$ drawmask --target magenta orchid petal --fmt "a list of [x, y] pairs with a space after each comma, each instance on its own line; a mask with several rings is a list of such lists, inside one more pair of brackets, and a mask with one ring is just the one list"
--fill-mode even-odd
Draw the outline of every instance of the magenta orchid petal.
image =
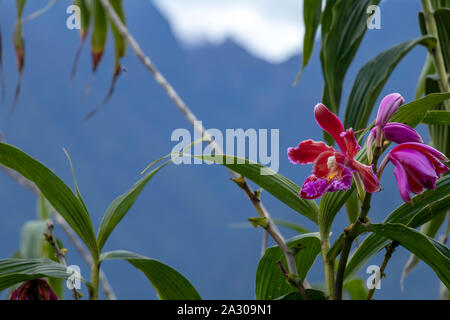
[[361, 148], [357, 141], [352, 128], [351, 128], [346, 131], [341, 133], [340, 136], [344, 139], [346, 146], [347, 150], [346, 154], [348, 158], [354, 158], [357, 154]]
[[410, 187], [408, 181], [408, 177], [406, 172], [402, 165], [397, 161], [395, 159], [391, 159], [391, 160], [395, 167], [394, 174], [396, 178], [398, 184], [398, 188], [400, 195], [403, 200], [404, 201], [410, 203], [411, 201], [410, 191]]
[[320, 103], [315, 106], [314, 111], [316, 121], [323, 130], [330, 134], [332, 138], [336, 141], [341, 151], [345, 154], [347, 150], [345, 140], [341, 137], [341, 133], [345, 131], [342, 123], [338, 117], [325, 106]]
[[433, 165], [428, 159], [428, 158], [416, 150], [410, 149], [408, 150], [401, 150], [391, 154], [391, 158], [397, 160], [405, 169], [410, 176], [414, 177], [416, 181], [426, 188], [430, 189], [434, 189], [436, 180], [438, 177], [435, 170]]
[[365, 190], [370, 193], [374, 193], [379, 191], [380, 189], [379, 181], [376, 175], [373, 170], [373, 167], [370, 165], [365, 165], [357, 161], [353, 161], [351, 164], [352, 168], [358, 172], [360, 176], [363, 181]]
[[383, 131], [385, 135], [386, 139], [399, 144], [408, 142], [412, 142], [423, 143], [423, 141], [421, 137], [414, 129], [409, 126], [405, 124], [392, 122], [393, 123], [388, 123], [384, 126]]
[[425, 152], [431, 154], [438, 159], [442, 161], [448, 161], [447, 157], [442, 153], [435, 149], [430, 146], [420, 143], [412, 142], [408, 142], [410, 143], [404, 143], [399, 145], [394, 148], [391, 152], [394, 152], [398, 150], [407, 149], [414, 149], [419, 151], [420, 152]]
[[370, 132], [370, 133], [366, 141], [366, 150], [368, 162], [371, 163], [373, 158], [373, 152], [372, 146], [373, 142], [376, 137], [377, 128], [375, 126]]
[[380, 104], [378, 111], [376, 122], [376, 127], [383, 128], [387, 123], [391, 117], [398, 109], [404, 102], [404, 98], [398, 93], [393, 93], [384, 97]]
[[327, 145], [323, 142], [319, 142], [311, 140], [306, 140], [301, 142], [300, 142], [298, 146], [294, 148], [293, 147], [289, 148], [287, 153], [290, 161], [294, 164], [308, 164], [313, 163], [320, 154], [326, 151], [335, 151], [335, 149]]
[[441, 174], [449, 170], [447, 166], [439, 161], [447, 158], [444, 155], [435, 149], [427, 145], [414, 142], [399, 144], [388, 153], [388, 159], [393, 163], [396, 168], [394, 172], [396, 177], [402, 199], [407, 202], [411, 201], [409, 191], [418, 194], [422, 192], [423, 188], [434, 189], [437, 181]]
[[319, 197], [328, 192], [333, 192], [341, 190], [348, 190], [351, 186], [352, 180], [352, 176], [350, 170], [344, 169], [343, 175], [339, 177], [335, 177], [331, 179], [323, 178], [319, 178], [314, 175], [310, 175], [305, 181], [301, 189], [299, 196], [304, 199], [315, 199]]

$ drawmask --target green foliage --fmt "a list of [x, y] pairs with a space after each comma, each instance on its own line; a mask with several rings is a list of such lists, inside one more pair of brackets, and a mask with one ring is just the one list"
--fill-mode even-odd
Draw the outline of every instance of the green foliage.
[[18, 172], [31, 181], [35, 183], [38, 188], [45, 197], [51, 204], [64, 218], [67, 222], [83, 241], [89, 249], [94, 259], [99, 255], [95, 234], [89, 214], [82, 203], [73, 193], [68, 186], [51, 171], [43, 165], [20, 150], [14, 147], [4, 143], [0, 143], [0, 163]]
[[[259, 262], [256, 275], [255, 288], [255, 296], [257, 300], [264, 300], [275, 299], [298, 290], [288, 283], [277, 262], [280, 261], [286, 266], [286, 261], [283, 253], [279, 247], [275, 246], [267, 249], [264, 255]], [[291, 239], [287, 243], [288, 247], [296, 253], [295, 258], [299, 277], [303, 280], [309, 270], [312, 266], [321, 249], [320, 241], [318, 233], [309, 233], [297, 236]]]
[[344, 285], [344, 291], [348, 294], [350, 299], [353, 300], [365, 300], [367, 296], [367, 291], [364, 280], [360, 278], [356, 278], [346, 282]]
[[102, 250], [106, 241], [111, 233], [117, 225], [124, 217], [131, 208], [147, 184], [154, 176], [160, 170], [169, 162], [166, 163], [159, 167], [148, 173], [142, 178], [129, 190], [124, 194], [117, 198], [112, 202], [104, 215], [98, 232], [97, 239], [99, 250]]
[[370, 230], [376, 234], [384, 236], [399, 243], [408, 250], [416, 255], [431, 267], [435, 272], [443, 283], [449, 288], [450, 284], [450, 251], [446, 246], [423, 234], [414, 229], [408, 227], [404, 225], [395, 223], [385, 223], [381, 224], [370, 224]]
[[368, 17], [366, 13], [368, 6], [378, 4], [380, 0], [338, 0], [327, 3], [323, 17], [322, 24], [323, 29], [322, 34], [321, 58], [322, 70], [325, 82], [324, 91], [322, 101], [332, 111], [338, 114], [342, 92], [343, 84], [347, 71], [357, 51], [367, 29], [366, 21]]
[[[414, 228], [418, 227], [435, 217], [437, 215], [442, 214], [442, 208], [450, 206], [448, 194], [450, 193], [450, 176], [448, 175], [438, 181], [435, 190], [428, 190], [421, 194], [413, 197], [413, 205], [405, 203], [401, 205], [387, 216], [383, 223], [399, 223]], [[385, 246], [389, 243], [389, 239], [381, 234], [370, 234], [360, 245], [356, 250], [347, 265], [345, 274], [346, 278], [350, 278], [366, 264], [369, 259]]]
[[128, 251], [112, 251], [101, 254], [101, 261], [112, 260], [125, 260], [145, 274], [157, 292], [159, 299], [164, 300], [200, 300], [201, 298], [197, 291], [188, 280], [175, 270], [164, 264], [156, 260]]
[[381, 91], [389, 77], [397, 65], [407, 53], [413, 49], [418, 44], [431, 48], [435, 46], [436, 42], [434, 38], [427, 36], [403, 42], [379, 54], [362, 67], [357, 75], [347, 102], [347, 106], [345, 110], [344, 127], [356, 130], [365, 128], [374, 107], [376, 101]]
[[432, 110], [427, 112], [423, 120], [422, 119], [422, 123], [449, 126], [450, 124], [450, 111], [440, 110]]
[[315, 40], [316, 32], [320, 22], [321, 12], [322, 0], [303, 0], [303, 20], [305, 28], [305, 32], [304, 36], [302, 52], [302, 65], [294, 84], [296, 84], [300, 78], [303, 70], [305, 68], [309, 61], [313, 51]]
[[[19, 259], [9, 258], [9, 259], [0, 259], [0, 291], [8, 288], [18, 283], [30, 280], [47, 277], [67, 279], [72, 275], [67, 272], [67, 268], [65, 266], [48, 259]], [[80, 280], [84, 281], [86, 280], [82, 279]]]

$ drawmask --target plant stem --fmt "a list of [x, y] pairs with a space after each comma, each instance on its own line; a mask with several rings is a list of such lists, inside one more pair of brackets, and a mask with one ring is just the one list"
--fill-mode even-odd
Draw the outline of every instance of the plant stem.
[[89, 299], [92, 300], [98, 300], [98, 294], [100, 266], [98, 262], [94, 262], [92, 265], [91, 270], [91, 284], [90, 282], [91, 287], [89, 289]]
[[[427, 33], [432, 36], [436, 38], [436, 47], [431, 50], [431, 54], [433, 59], [434, 65], [438, 75], [438, 81], [441, 92], [445, 93], [450, 91], [450, 87], [448, 77], [442, 52], [437, 29], [436, 23], [433, 12], [432, 6], [430, 0], [421, 0], [424, 12], [424, 16]], [[450, 111], [450, 101], [446, 100], [445, 102], [446, 109]]]
[[361, 208], [361, 212], [357, 220], [352, 225], [349, 229], [345, 231], [345, 238], [343, 246], [336, 276], [335, 300], [342, 300], [342, 292], [344, 276], [346, 266], [350, 251], [354, 240], [358, 234], [358, 230], [361, 225], [365, 224], [365, 220], [370, 209], [370, 205], [372, 194], [366, 192], [363, 203]]
[[[395, 241], [393, 241], [386, 247], [386, 251], [384, 259], [382, 264], [380, 268], [380, 279], [385, 276], [384, 272], [388, 262], [392, 256], [392, 255], [399, 243]], [[377, 283], [376, 282], [376, 277], [373, 282], [373, 286], [369, 291], [366, 300], [371, 300], [375, 291]]]
[[[366, 219], [370, 209], [372, 194], [366, 192], [364, 198], [361, 208], [361, 211], [356, 221], [348, 228], [344, 231], [345, 235], [344, 242], [339, 262], [338, 269], [336, 274], [335, 297], [336, 300], [342, 300], [342, 293], [344, 278], [345, 271], [352, 244], [358, 235], [358, 231], [361, 226], [366, 224]], [[375, 174], [378, 160], [381, 155], [383, 151], [383, 147], [375, 147], [374, 152], [374, 156], [372, 162], [374, 168]]]
[[296, 266], [295, 256], [292, 250], [287, 246], [286, 242], [280, 232], [276, 225], [271, 218], [270, 214], [266, 210], [261, 202], [259, 195], [250, 188], [246, 180], [242, 177], [236, 179], [232, 179], [240, 188], [244, 190], [250, 200], [256, 209], [260, 217], [265, 219], [265, 224], [264, 228], [268, 234], [270, 234], [273, 239], [283, 253], [285, 257], [289, 273], [293, 276], [288, 278], [291, 282], [294, 281], [296, 286], [299, 290], [305, 300], [307, 299], [306, 292], [302, 280], [298, 277], [297, 264]]
[[[46, 241], [52, 246], [56, 256], [60, 264], [67, 266], [67, 263], [65, 255], [61, 250], [56, 240], [56, 238], [54, 234], [54, 226], [52, 222], [48, 222], [47, 224], [48, 234], [44, 234]], [[75, 287], [73, 287], [72, 291], [74, 300], [79, 300], [80, 296]]]
[[330, 249], [329, 235], [325, 235], [323, 238], [321, 234], [321, 249], [323, 261], [326, 288], [326, 292], [329, 298], [333, 300], [335, 289], [335, 284], [334, 265], [334, 261], [328, 261], [327, 256], [328, 253]]

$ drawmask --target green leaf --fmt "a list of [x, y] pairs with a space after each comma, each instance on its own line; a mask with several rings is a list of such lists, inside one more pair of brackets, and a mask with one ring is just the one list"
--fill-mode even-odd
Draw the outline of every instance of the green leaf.
[[17, 12], [17, 17], [20, 18], [23, 16], [23, 13], [26, 2], [26, 0], [16, 0]]
[[[384, 221], [384, 223], [400, 223], [413, 228], [416, 228], [442, 213], [442, 208], [449, 205], [449, 200], [448, 195], [450, 192], [450, 175], [446, 175], [438, 181], [435, 190], [428, 190], [421, 194], [413, 197], [413, 205], [405, 202], [392, 212]], [[355, 251], [347, 265], [346, 269], [345, 278], [349, 279], [365, 265], [369, 259], [390, 242], [387, 238], [377, 234], [371, 234], [365, 239]], [[339, 251], [335, 247], [334, 252]]]
[[294, 85], [299, 81], [302, 72], [308, 63], [310, 59], [314, 47], [316, 32], [320, 22], [322, 0], [303, 0], [303, 18], [305, 29], [302, 52], [302, 65], [300, 70], [294, 83]]
[[[323, 291], [312, 289], [306, 289], [306, 295], [308, 296], [309, 300], [327, 300], [325, 293]], [[287, 294], [280, 297], [274, 300], [304, 300], [302, 296], [299, 292], [291, 292]]]
[[426, 113], [425, 117], [422, 121], [422, 123], [430, 124], [443, 125], [449, 126], [450, 124], [450, 111], [442, 110], [431, 110]]
[[344, 79], [348, 69], [357, 51], [367, 29], [367, 8], [371, 5], [377, 5], [381, 0], [340, 0], [331, 2], [332, 10], [328, 9], [322, 22], [323, 27], [327, 30], [323, 34], [321, 51], [320, 55], [325, 83], [324, 92], [322, 102], [335, 113], [338, 115]]
[[102, 57], [106, 43], [107, 37], [108, 26], [106, 13], [100, 1], [101, 0], [93, 0], [93, 8], [94, 24], [91, 41], [91, 47], [93, 63], [93, 71], [95, 72]]
[[120, 221], [121, 221], [131, 208], [139, 196], [142, 191], [153, 176], [169, 163], [167, 162], [148, 173], [142, 178], [126, 193], [120, 196], [113, 201], [110, 205], [103, 217], [98, 233], [97, 238], [98, 246], [100, 251], [103, 249], [104, 245], [111, 233]]
[[347, 191], [330, 192], [323, 195], [320, 204], [320, 210], [318, 222], [319, 229], [322, 234], [327, 234], [330, 232], [332, 223], [336, 215], [346, 203], [352, 193], [356, 193], [354, 183], [351, 189]]
[[34, 182], [40, 191], [51, 204], [62, 216], [88, 247], [94, 258], [98, 257], [98, 249], [94, 231], [90, 217], [83, 205], [73, 193], [68, 186], [51, 171], [43, 165], [20, 150], [10, 145], [4, 143], [0, 143], [0, 163], [18, 172], [30, 181]]
[[194, 157], [215, 163], [223, 165], [247, 178], [257, 184], [272, 195], [285, 204], [314, 222], [317, 222], [318, 211], [318, 207], [315, 201], [301, 199], [299, 196], [300, 187], [285, 177], [260, 164], [251, 162], [245, 159], [227, 155], [195, 156]]
[[421, 99], [415, 100], [406, 104], [401, 106], [397, 111], [391, 118], [390, 122], [395, 122], [404, 123], [414, 128], [420, 123], [430, 109], [443, 102], [450, 99], [450, 93], [433, 93], [427, 95]]
[[401, 245], [424, 261], [426, 263], [433, 269], [443, 283], [449, 288], [450, 284], [450, 250], [445, 246], [431, 238], [413, 229], [401, 224], [395, 223], [385, 223], [381, 224], [371, 224], [370, 229], [372, 232], [396, 241]]
[[22, 228], [21, 235], [20, 250], [20, 254], [21, 258], [28, 259], [33, 259], [42, 258], [43, 254], [44, 238], [44, 234], [47, 229], [47, 225], [45, 221], [28, 221]]
[[360, 204], [357, 192], [351, 192], [351, 193], [345, 204], [347, 213], [347, 216], [350, 224], [355, 222], [360, 212]]
[[367, 296], [367, 291], [364, 280], [360, 278], [355, 278], [345, 283], [343, 288], [344, 290], [349, 296], [351, 300], [365, 300]]
[[380, 93], [389, 77], [397, 65], [403, 58], [408, 53], [417, 45], [420, 44], [429, 47], [435, 46], [436, 40], [432, 37], [420, 37], [415, 39], [404, 42], [382, 52], [363, 66], [358, 73], [349, 96], [345, 112], [344, 125], [345, 128], [351, 128], [358, 130], [365, 128]]
[[[260, 260], [258, 264], [258, 268], [256, 273], [255, 294], [257, 300], [269, 300], [278, 298], [297, 290], [287, 282], [277, 262], [280, 261], [286, 266], [286, 261], [283, 253], [278, 246], [274, 246], [267, 249], [264, 255]], [[313, 264], [321, 250], [321, 245], [318, 233], [309, 233], [300, 235], [290, 239], [287, 243], [288, 247], [297, 252], [295, 258], [299, 277], [304, 280], [307, 273]]]
[[[125, 56], [126, 48], [126, 42], [123, 36], [119, 32], [116, 26], [111, 22], [111, 26], [115, 43], [115, 73], [118, 73], [120, 70], [120, 59]], [[126, 24], [126, 20], [125, 15], [123, 8], [123, 0], [110, 0], [111, 5], [123, 23]]]
[[67, 272], [67, 268], [63, 265], [59, 264], [47, 259], [17, 259], [9, 258], [0, 260], [0, 291], [1, 291], [18, 283], [30, 280], [47, 277], [67, 279], [72, 275]]
[[[429, 124], [428, 127], [430, 133], [431, 141], [431, 145], [433, 146], [442, 152], [448, 157], [450, 156], [449, 130], [449, 125], [441, 125]], [[433, 93], [440, 92], [437, 76], [431, 75], [426, 78], [425, 87], [425, 92], [428, 94]], [[434, 107], [432, 111], [437, 110], [437, 111], [446, 109], [444, 104], [442, 103]]]
[[292, 230], [300, 234], [309, 233], [310, 233], [310, 231], [297, 224], [293, 223], [292, 222], [278, 219], [274, 219], [273, 221], [276, 225], [280, 227], [284, 227]]
[[151, 283], [157, 292], [159, 299], [164, 300], [200, 300], [201, 298], [197, 291], [189, 281], [174, 269], [156, 260], [150, 259], [144, 256], [128, 251], [113, 251], [101, 254], [101, 261], [110, 260], [125, 260], [144, 273]]
[[[440, 214], [422, 226], [420, 230], [421, 233], [431, 238], [434, 238], [445, 220], [446, 214]], [[411, 254], [409, 259], [404, 268], [402, 272], [401, 280], [401, 284], [403, 285], [403, 281], [406, 276], [411, 272], [420, 260], [418, 257], [413, 254]], [[447, 204], [442, 210], [447, 211], [450, 205], [450, 200], [449, 200]], [[450, 196], [446, 197], [450, 199], [450, 197]]]
[[450, 13], [450, 9], [446, 8], [442, 8], [434, 11], [434, 17], [436, 24], [442, 54], [444, 59], [446, 70], [450, 70]]
[[74, 0], [74, 5], [78, 6], [80, 9], [80, 19], [81, 25], [80, 32], [82, 39], [84, 39], [89, 29], [90, 23], [90, 19], [91, 15], [90, 14], [90, 10], [88, 0]]

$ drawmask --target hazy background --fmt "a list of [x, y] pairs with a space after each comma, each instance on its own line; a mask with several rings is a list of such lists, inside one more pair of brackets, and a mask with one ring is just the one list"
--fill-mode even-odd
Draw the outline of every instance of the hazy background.
[[[83, 116], [102, 101], [108, 88], [113, 65], [113, 42], [110, 34], [105, 56], [94, 78], [91, 73], [91, 60], [88, 46], [83, 52], [76, 79], [69, 82], [70, 71], [79, 41], [78, 32], [66, 29], [66, 8], [71, 2], [63, 0], [43, 16], [25, 24], [26, 58], [21, 97], [14, 114], [8, 117], [17, 74], [11, 37], [15, 21], [15, 1], [0, 1], [0, 23], [3, 34], [5, 76], [8, 94], [0, 109], [0, 128], [9, 141], [45, 164], [72, 186], [71, 170], [62, 149], [67, 148], [73, 161], [79, 185], [96, 227], [110, 202], [136, 182], [142, 169], [153, 160], [169, 153], [174, 145], [169, 139], [174, 128], [192, 128], [129, 49], [123, 63], [128, 72], [120, 78], [114, 95], [106, 107], [90, 121], [83, 121]], [[291, 86], [300, 64], [302, 26], [300, 0], [287, 1], [165, 0], [149, 1], [125, 1], [129, 28], [143, 48], [207, 128], [280, 129], [280, 172], [300, 185], [310, 172], [310, 166], [292, 166], [285, 156], [285, 149], [307, 138], [322, 139], [322, 134], [313, 119], [313, 107], [321, 98], [323, 84], [317, 48], [297, 87]], [[247, 198], [229, 179], [229, 175], [223, 167], [203, 165], [171, 166], [162, 170], [149, 184], [135, 205], [107, 242], [105, 250], [126, 249], [166, 262], [187, 277], [205, 299], [253, 299], [255, 274], [260, 253], [261, 231], [250, 228], [235, 228], [232, 224], [244, 222], [256, 214]], [[420, 9], [420, 0], [384, 0], [381, 6], [382, 30], [369, 30], [347, 75], [342, 102], [344, 106], [355, 75], [361, 66], [372, 57], [395, 44], [419, 36], [416, 14]], [[0, 258], [8, 257], [18, 248], [21, 225], [36, 216], [36, 198], [5, 175], [0, 173]], [[421, 262], [406, 280], [404, 292], [400, 290], [400, 275], [410, 253], [399, 247], [387, 267], [387, 276], [374, 296], [378, 299], [434, 299], [438, 297], [439, 280], [428, 266]], [[112, 261], [102, 265], [119, 299], [156, 299], [155, 292], [146, 278], [126, 262]], [[416, 48], [400, 63], [380, 96], [398, 91], [409, 101], [413, 99], [416, 84], [425, 56], [425, 48]], [[371, 216], [372, 221], [380, 221], [401, 203], [390, 165], [382, 182], [384, 191], [375, 196]], [[316, 232], [313, 223], [263, 192], [264, 203], [274, 217], [290, 220]], [[71, 264], [79, 264], [85, 277], [89, 277], [89, 269], [59, 229], [57, 231], [69, 249], [68, 259]], [[324, 282], [320, 256], [307, 277], [312, 284]], [[346, 213], [341, 212], [333, 225], [334, 237], [347, 225]], [[25, 16], [44, 5], [47, 1], [28, 1]], [[92, 91], [86, 98], [81, 95], [92, 79]], [[378, 254], [368, 264], [381, 264], [383, 254]], [[286, 238], [295, 235], [287, 230], [282, 230]], [[428, 142], [426, 127], [420, 130]], [[359, 275], [368, 278], [364, 268]]]

